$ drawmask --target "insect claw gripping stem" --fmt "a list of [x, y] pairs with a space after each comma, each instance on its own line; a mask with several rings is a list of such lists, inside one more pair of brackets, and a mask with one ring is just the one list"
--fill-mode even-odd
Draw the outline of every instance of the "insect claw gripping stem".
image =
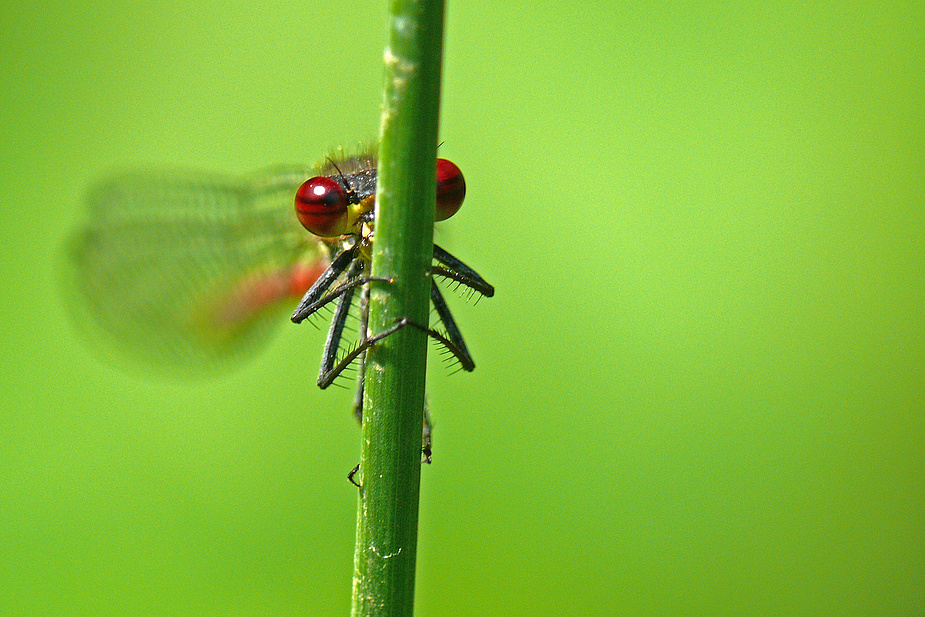
[[361, 485], [354, 479], [355, 475], [359, 472], [360, 465], [359, 463], [348, 473], [347, 478], [352, 484], [358, 488], [361, 488]]
[[[424, 415], [424, 419], [422, 437], [422, 446], [421, 451], [423, 459], [422, 464], [432, 464], [432, 432], [433, 424], [425, 404]], [[360, 484], [354, 479], [359, 470], [361, 465], [358, 463], [347, 475], [348, 481], [358, 488], [362, 488]]]

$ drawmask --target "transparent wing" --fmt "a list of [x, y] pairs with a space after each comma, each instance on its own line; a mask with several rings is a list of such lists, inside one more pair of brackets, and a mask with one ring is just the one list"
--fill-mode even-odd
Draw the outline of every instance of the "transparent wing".
[[291, 206], [298, 186], [318, 171], [308, 166], [280, 166], [241, 178], [199, 173], [165, 172], [124, 174], [98, 184], [88, 193], [89, 221], [67, 243], [68, 289], [79, 298], [68, 307], [80, 320], [93, 321], [119, 349], [154, 365], [192, 374], [256, 346], [273, 322], [286, 320], [275, 310], [283, 303], [293, 304], [326, 267], [327, 249], [299, 225]]

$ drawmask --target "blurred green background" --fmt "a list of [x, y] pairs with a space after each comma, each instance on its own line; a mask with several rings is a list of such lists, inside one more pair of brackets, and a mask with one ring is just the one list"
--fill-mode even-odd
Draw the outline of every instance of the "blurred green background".
[[[436, 424], [434, 464], [423, 472], [417, 611], [418, 615], [925, 615], [925, 155], [925, 9], [921, 3], [829, 3], [531, 3], [451, 2], [448, 8], [441, 154], [461, 165], [469, 187], [465, 209], [438, 230], [439, 240], [496, 286], [497, 296], [472, 305], [455, 298], [454, 311], [478, 365], [475, 373], [449, 375], [431, 353], [430, 399]], [[315, 161], [330, 149], [377, 135], [385, 21], [383, 3], [317, 2], [28, 3], [14, 0], [0, 7], [0, 118], [3, 221], [0, 351], [0, 615], [345, 615], [349, 612], [356, 497], [344, 474], [358, 461], [359, 433], [349, 412], [351, 390], [319, 391], [314, 384], [324, 333], [282, 322], [276, 337], [241, 368], [203, 381], [174, 381], [103, 362], [80, 343], [58, 284], [61, 242], [81, 221], [85, 186], [113, 169], [164, 164], [241, 173], [279, 162]]]

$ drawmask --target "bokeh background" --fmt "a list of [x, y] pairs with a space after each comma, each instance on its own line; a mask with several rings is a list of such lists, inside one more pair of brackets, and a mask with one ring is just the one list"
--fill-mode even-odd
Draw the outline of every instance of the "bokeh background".
[[[417, 609], [418, 615], [925, 615], [925, 163], [925, 7], [919, 2], [652, 3], [492, 3], [452, 1], [448, 9], [441, 153], [463, 167], [469, 188], [465, 208], [437, 232], [441, 242], [497, 286], [495, 299], [452, 304], [479, 368], [449, 376], [432, 353], [429, 392], [436, 425], [434, 465], [423, 470]], [[359, 433], [350, 414], [351, 389], [320, 392], [314, 384], [324, 333], [281, 322], [277, 334], [250, 362], [205, 380], [173, 380], [105, 361], [81, 344], [58, 281], [61, 242], [81, 222], [85, 187], [112, 169], [163, 164], [243, 173], [278, 162], [315, 161], [327, 151], [376, 136], [381, 95], [385, 3], [224, 1], [13, 2], [0, 6], [0, 198], [2, 205], [0, 428], [0, 615], [347, 615], [349, 607], [357, 493], [343, 477], [358, 459]]]

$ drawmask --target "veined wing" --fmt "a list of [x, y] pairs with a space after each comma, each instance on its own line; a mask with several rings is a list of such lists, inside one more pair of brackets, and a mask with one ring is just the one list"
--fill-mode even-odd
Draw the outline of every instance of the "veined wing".
[[292, 298], [298, 299], [325, 268], [328, 256], [325, 246], [301, 228], [292, 209], [295, 192], [304, 180], [318, 173], [318, 169], [307, 166], [278, 166], [241, 178], [190, 172], [129, 173], [106, 180], [92, 188], [88, 196], [89, 220], [70, 240], [68, 247], [70, 290], [84, 301], [68, 307], [73, 313], [83, 307], [82, 317], [96, 323], [123, 350], [155, 366], [169, 367], [175, 372], [194, 373], [254, 347], [274, 321], [285, 321], [274, 309]]

